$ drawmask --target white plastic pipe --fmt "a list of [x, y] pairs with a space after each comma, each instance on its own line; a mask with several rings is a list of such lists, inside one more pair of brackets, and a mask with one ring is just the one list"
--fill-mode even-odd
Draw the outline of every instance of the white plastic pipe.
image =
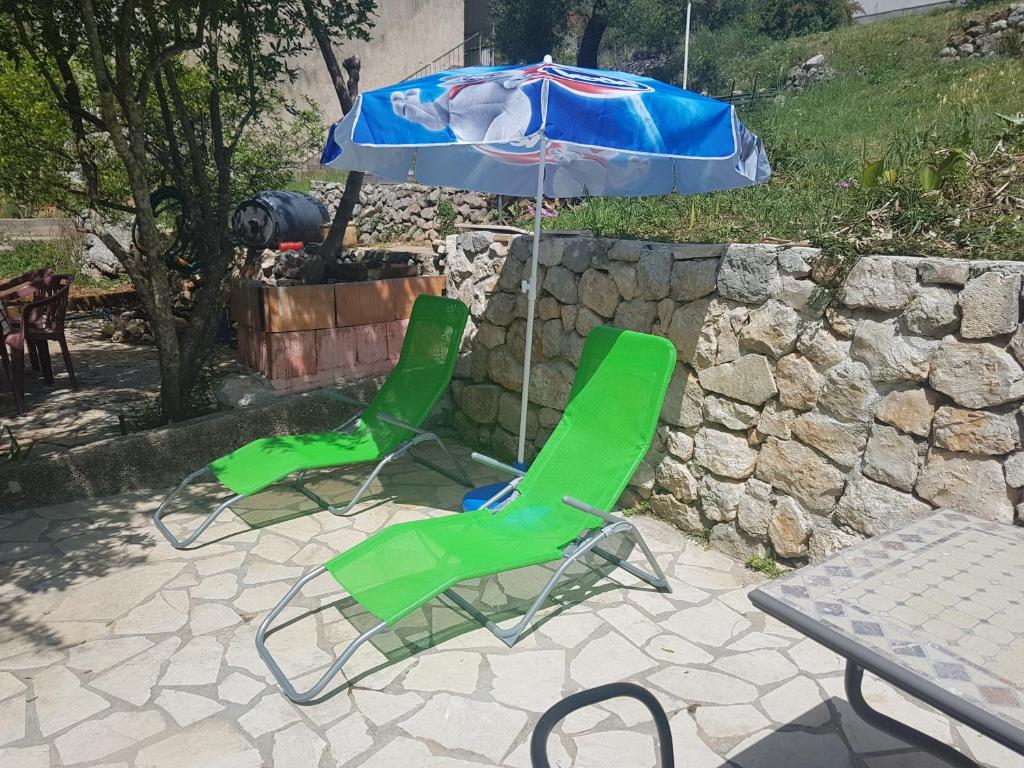
[[690, 38], [691, 16], [691, 10], [692, 6], [691, 2], [687, 2], [685, 29], [684, 56], [683, 82], [682, 85], [683, 89], [687, 89], [688, 85], [688, 70], [689, 50]]
[[527, 316], [520, 423], [519, 427], [518, 460], [521, 463], [525, 462], [525, 447], [529, 397], [529, 390], [534, 320], [537, 285], [537, 275], [541, 229], [547, 139], [542, 133], [539, 145], [540, 158], [538, 166], [537, 187], [535, 199], [535, 208], [531, 266], [529, 280], [524, 282], [524, 287], [527, 294]]
[[[542, 117], [540, 130], [539, 157], [535, 201], [534, 224], [530, 278], [523, 282], [523, 288], [527, 295], [527, 316], [521, 408], [518, 441], [518, 462], [525, 463], [526, 426], [528, 413], [530, 376], [534, 320], [537, 285], [537, 275], [543, 203], [546, 158], [547, 138], [544, 132], [546, 118], [548, 81], [543, 79], [541, 97]], [[548, 55], [544, 57], [544, 63], [552, 63], [552, 56]]]

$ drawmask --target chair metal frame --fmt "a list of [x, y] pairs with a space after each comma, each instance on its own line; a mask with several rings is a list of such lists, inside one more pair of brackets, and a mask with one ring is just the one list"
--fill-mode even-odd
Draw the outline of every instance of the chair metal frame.
[[[399, 445], [396, 449], [381, 458], [350, 500], [342, 507], [335, 506], [305, 486], [305, 475], [311, 470], [300, 470], [292, 487], [322, 508], [338, 516], [349, 516], [352, 510], [382, 471], [390, 462], [407, 454], [416, 462], [466, 487], [471, 486], [471, 481], [461, 464], [450, 451], [438, 435], [412, 425], [382, 412], [377, 412], [376, 417], [382, 421], [412, 432], [414, 436]], [[195, 479], [211, 471], [208, 465], [189, 474], [162, 502], [153, 516], [155, 526], [175, 549], [184, 549], [193, 543], [221, 513], [242, 499], [255, 494], [237, 494], [220, 503], [200, 524], [193, 532], [183, 539], [179, 539], [164, 525], [163, 518], [171, 501]], [[416, 453], [415, 447], [427, 442], [434, 442], [439, 446], [454, 468], [454, 472]], [[337, 393], [332, 393], [332, 397], [362, 407], [352, 417], [332, 431], [343, 433], [350, 431], [358, 425], [367, 405]]]
[[[520, 620], [510, 627], [501, 627], [451, 589], [442, 593], [456, 606], [491, 632], [510, 648], [524, 633], [566, 571], [584, 555], [591, 552], [661, 591], [671, 592], [671, 586], [653, 554], [634, 524], [627, 519], [605, 512], [569, 496], [563, 496], [563, 503], [604, 520], [605, 524], [600, 528], [586, 531], [564, 549], [562, 562]], [[326, 566], [319, 566], [301, 577], [261, 622], [255, 637], [256, 649], [289, 699], [297, 703], [308, 703], [320, 694], [360, 646], [389, 627], [382, 621], [361, 634], [350, 643], [313, 686], [304, 691], [298, 691], [266, 647], [266, 636], [273, 622], [307, 583], [327, 572]], [[653, 573], [649, 573], [600, 547], [601, 543], [618, 533], [628, 536], [644, 555]], [[509, 485], [518, 484], [524, 475], [522, 471], [489, 457], [473, 452], [472, 458], [481, 463], [508, 471], [517, 476]], [[498, 510], [485, 506], [493, 515]], [[506, 493], [508, 486], [498, 494]]]
[[621, 697], [635, 699], [645, 706], [653, 718], [658, 736], [659, 768], [673, 768], [675, 764], [674, 748], [669, 718], [657, 698], [648, 690], [631, 682], [614, 682], [575, 693], [554, 704], [539, 719], [530, 739], [530, 755], [532, 768], [552, 768], [547, 753], [547, 743], [554, 728], [570, 714], [583, 708]]

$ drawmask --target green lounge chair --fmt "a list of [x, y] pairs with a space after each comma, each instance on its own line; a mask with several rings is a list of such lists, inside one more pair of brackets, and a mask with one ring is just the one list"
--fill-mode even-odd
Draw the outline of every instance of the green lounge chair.
[[[415, 460], [467, 486], [469, 478], [438, 436], [419, 428], [450, 383], [468, 316], [467, 307], [460, 301], [427, 295], [416, 298], [397, 364], [371, 402], [364, 405], [334, 392], [333, 396], [360, 407], [360, 411], [332, 432], [258, 439], [188, 475], [161, 504], [154, 516], [155, 525], [173, 546], [180, 549], [192, 544], [220, 513], [239, 500], [263, 490], [286, 477], [299, 472], [294, 487], [323, 508], [342, 516], [350, 511], [388, 463], [407, 453]], [[234, 494], [207, 516], [194, 532], [181, 541], [168, 530], [162, 519], [170, 501], [192, 481], [208, 473]], [[378, 463], [348, 503], [340, 509], [332, 505], [305, 487], [306, 472], [373, 461]], [[427, 441], [437, 443], [455, 469], [455, 475], [414, 452], [417, 446]]]
[[[301, 577], [263, 621], [256, 634], [256, 648], [289, 698], [299, 703], [315, 698], [361, 645], [441, 593], [512, 647], [568, 568], [588, 551], [618, 566], [659, 589], [668, 590], [670, 585], [631, 521], [609, 513], [648, 450], [676, 359], [676, 349], [664, 338], [599, 326], [588, 335], [564, 416], [526, 474], [475, 453], [474, 458], [514, 474], [515, 497], [498, 510], [488, 509], [392, 525]], [[309, 581], [329, 572], [353, 599], [380, 621], [353, 641], [311, 689], [299, 693], [266, 648], [265, 637], [272, 622]], [[530, 566], [560, 561], [560, 565], [520, 621], [508, 629], [497, 626], [450, 588], [461, 582]], [[654, 574], [650, 574], [606, 551], [601, 545], [615, 533], [629, 537], [643, 552]]]

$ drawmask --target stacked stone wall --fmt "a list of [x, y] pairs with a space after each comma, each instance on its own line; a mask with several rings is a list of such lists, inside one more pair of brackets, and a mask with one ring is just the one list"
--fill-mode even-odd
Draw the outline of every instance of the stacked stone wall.
[[[819, 557], [945, 506], [993, 520], [1014, 522], [1024, 486], [1024, 455], [1021, 451], [1020, 409], [1024, 395], [1024, 333], [1020, 326], [1022, 264], [865, 255], [852, 264], [835, 263], [816, 249], [773, 245], [698, 245], [548, 236], [542, 241], [527, 436], [534, 454], [552, 432], [564, 408], [586, 333], [605, 324], [666, 336], [678, 350], [678, 361], [652, 448], [619, 503], [622, 507], [639, 506], [691, 532], [709, 531], [713, 545], [742, 557], [771, 547], [778, 556], [795, 560]], [[504, 242], [485, 232], [468, 232], [448, 240], [448, 293], [470, 305], [472, 322], [453, 386], [456, 426], [466, 441], [506, 459], [515, 453], [525, 335], [526, 300], [520, 282], [528, 275], [529, 237]]]
[[[488, 221], [496, 205], [494, 196], [475, 192], [443, 189], [415, 184], [363, 184], [354, 216], [360, 244], [406, 240], [439, 244], [449, 229], [459, 224], [479, 224]], [[312, 181], [310, 194], [326, 206], [332, 217], [338, 208], [345, 185], [334, 182]]]
[[1024, 54], [1024, 3], [1015, 3], [1006, 8], [992, 13], [983, 19], [970, 19], [961, 30], [950, 35], [946, 46], [940, 53], [940, 59], [946, 61], [1002, 55], [1012, 56]]

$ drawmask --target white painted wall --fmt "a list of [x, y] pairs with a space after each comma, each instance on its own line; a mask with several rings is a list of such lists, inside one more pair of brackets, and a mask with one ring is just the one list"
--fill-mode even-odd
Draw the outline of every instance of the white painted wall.
[[936, 9], [952, 7], [957, 4], [955, 0], [858, 0], [864, 11], [855, 15], [855, 20], [861, 22], [875, 21], [893, 16], [924, 12]]
[[[376, 21], [371, 41], [338, 41], [335, 46], [339, 61], [354, 53], [362, 60], [361, 90], [370, 90], [397, 82], [464, 41], [464, 0], [382, 0], [378, 5]], [[318, 49], [314, 45], [314, 50], [298, 60], [299, 77], [287, 90], [288, 95], [295, 97], [306, 96], [318, 105], [327, 123], [337, 120], [341, 115], [336, 95]]]

